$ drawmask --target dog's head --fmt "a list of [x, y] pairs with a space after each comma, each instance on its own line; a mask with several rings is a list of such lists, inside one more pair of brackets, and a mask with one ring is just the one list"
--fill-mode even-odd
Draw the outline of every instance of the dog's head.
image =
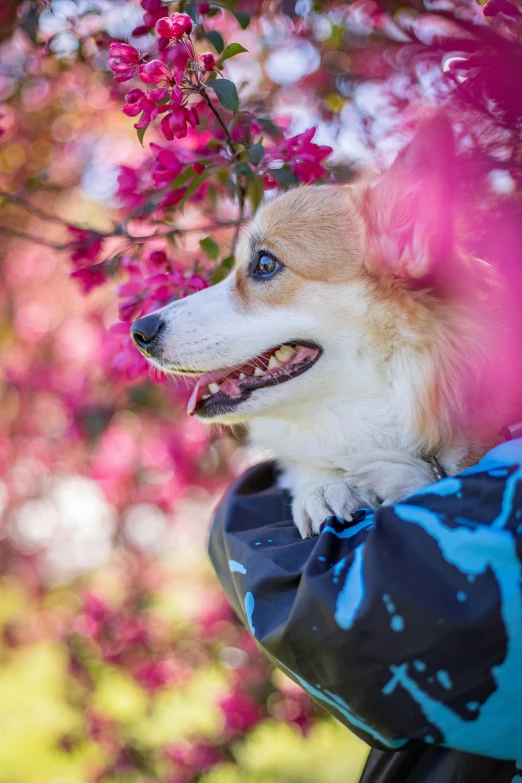
[[[239, 241], [234, 269], [223, 282], [138, 320], [131, 329], [135, 343], [154, 365], [175, 375], [200, 376], [188, 410], [206, 421], [241, 422], [260, 416], [288, 419], [313, 415], [318, 405], [354, 404], [354, 415], [375, 419], [372, 426], [386, 426], [390, 418], [419, 429], [434, 428], [431, 439], [437, 442], [450, 397], [462, 396], [462, 374], [474, 380], [483, 370], [483, 355], [492, 352], [490, 324], [485, 330], [485, 311], [491, 313], [482, 272], [477, 274], [476, 265], [459, 260], [454, 248], [451, 202], [452, 135], [448, 120], [438, 116], [425, 125], [388, 171], [368, 182], [347, 186], [309, 186], [290, 191], [261, 207]], [[469, 340], [461, 351], [457, 342], [464, 332]]]

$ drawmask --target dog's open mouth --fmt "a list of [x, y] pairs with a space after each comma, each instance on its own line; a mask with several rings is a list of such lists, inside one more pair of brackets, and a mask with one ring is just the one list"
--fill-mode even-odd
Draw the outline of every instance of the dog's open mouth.
[[287, 343], [262, 354], [237, 367], [206, 373], [198, 381], [189, 400], [187, 410], [190, 415], [196, 414], [202, 417], [210, 417], [227, 411], [245, 401], [254, 390], [280, 384], [298, 376], [312, 367], [321, 356], [323, 350], [313, 343], [306, 341]]

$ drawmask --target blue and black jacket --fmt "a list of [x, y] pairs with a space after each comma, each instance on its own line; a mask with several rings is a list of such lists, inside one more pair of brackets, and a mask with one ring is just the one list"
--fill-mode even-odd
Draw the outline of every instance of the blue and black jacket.
[[330, 516], [317, 537], [303, 541], [291, 520], [289, 494], [276, 486], [276, 467], [271, 463], [253, 467], [234, 484], [218, 508], [210, 537], [209, 553], [222, 584], [239, 616], [251, 631], [262, 651], [322, 706], [375, 749], [371, 753], [360, 783], [522, 783], [522, 712], [522, 438], [497, 446], [472, 468], [427, 487], [395, 506], [360, 510], [351, 524]]

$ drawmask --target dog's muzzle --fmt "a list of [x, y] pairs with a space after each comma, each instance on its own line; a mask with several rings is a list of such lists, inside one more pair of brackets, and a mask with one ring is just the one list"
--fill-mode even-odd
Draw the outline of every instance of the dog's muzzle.
[[149, 357], [154, 355], [154, 345], [157, 341], [158, 336], [165, 325], [163, 320], [158, 316], [154, 314], [150, 314], [139, 319], [133, 323], [130, 330], [130, 334], [133, 341], [142, 354]]

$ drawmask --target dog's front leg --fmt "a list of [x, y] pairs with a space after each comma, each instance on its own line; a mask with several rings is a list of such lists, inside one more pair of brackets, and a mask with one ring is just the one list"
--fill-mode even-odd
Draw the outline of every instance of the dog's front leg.
[[284, 472], [280, 479], [280, 485], [290, 490], [293, 496], [292, 511], [293, 519], [303, 538], [307, 538], [319, 533], [320, 526], [328, 516], [337, 516], [351, 522], [353, 512], [361, 506], [361, 499], [357, 490], [352, 490], [343, 471], [328, 470], [299, 463], [284, 464]]
[[407, 455], [398, 454], [391, 459], [377, 458], [351, 469], [352, 484], [366, 500], [366, 505], [374, 506], [383, 505], [391, 505], [400, 501], [435, 481], [435, 479], [431, 466], [424, 460]]

